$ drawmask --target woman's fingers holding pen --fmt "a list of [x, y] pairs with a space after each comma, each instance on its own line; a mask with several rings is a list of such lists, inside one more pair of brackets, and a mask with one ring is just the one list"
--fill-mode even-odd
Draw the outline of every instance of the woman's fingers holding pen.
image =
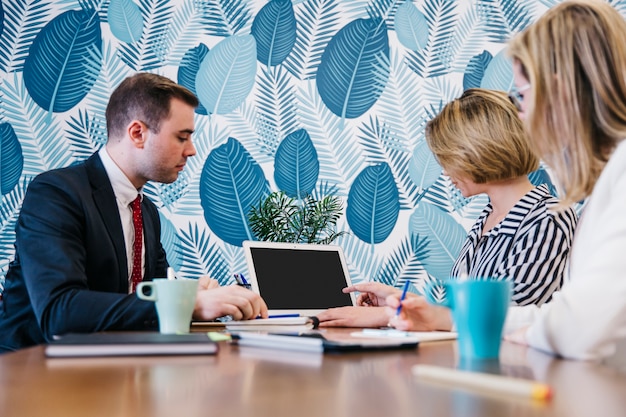
[[449, 310], [446, 308], [429, 304], [426, 299], [420, 296], [407, 296], [402, 302], [402, 308], [399, 314], [397, 314], [397, 309], [400, 304], [400, 297], [396, 295], [392, 295], [385, 300], [388, 306], [386, 311], [389, 318], [389, 325], [401, 330], [421, 331], [444, 330], [448, 331], [453, 327]]
[[367, 282], [363, 283], [355, 284], [342, 289], [344, 293], [356, 292], [360, 293], [357, 299], [357, 305], [364, 306], [384, 306], [386, 297], [400, 292], [398, 289], [378, 282]]

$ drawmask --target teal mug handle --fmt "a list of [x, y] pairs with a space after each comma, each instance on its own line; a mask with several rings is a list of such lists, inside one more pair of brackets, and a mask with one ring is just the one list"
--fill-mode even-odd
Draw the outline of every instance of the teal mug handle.
[[[453, 309], [452, 299], [449, 295], [450, 291], [447, 283], [440, 281], [435, 282], [427, 282], [424, 291], [424, 296], [429, 303], [432, 304], [446, 307], [450, 309]], [[433, 294], [438, 288], [436, 287], [443, 287], [447, 295], [442, 299], [436, 299]]]
[[[137, 286], [136, 290], [136, 294], [139, 299], [156, 302], [157, 300], [157, 294], [156, 287], [153, 282], [140, 282]], [[144, 286], [150, 288], [150, 293], [146, 295], [143, 291]]]

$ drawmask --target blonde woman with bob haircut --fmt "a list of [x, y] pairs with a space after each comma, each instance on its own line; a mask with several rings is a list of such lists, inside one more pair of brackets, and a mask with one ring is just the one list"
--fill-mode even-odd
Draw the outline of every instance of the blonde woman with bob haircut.
[[[575, 227], [576, 215], [572, 209], [560, 211], [552, 210], [560, 204], [549, 192], [545, 184], [534, 188], [527, 175], [539, 167], [538, 159], [530, 148], [523, 125], [514, 106], [505, 93], [481, 89], [469, 89], [459, 98], [448, 103], [439, 114], [426, 125], [426, 140], [431, 150], [448, 176], [465, 197], [486, 193], [490, 201], [469, 232], [451, 272], [451, 277], [470, 276], [488, 276], [513, 282], [512, 304], [516, 305], [541, 304], [551, 299], [552, 294], [561, 287], [567, 258]], [[451, 327], [449, 310], [428, 305], [422, 297], [415, 295], [404, 301], [404, 322], [397, 325], [419, 330], [434, 330]], [[322, 326], [354, 326], [367, 327], [387, 324], [388, 318], [384, 309], [346, 307], [328, 310], [318, 315]], [[352, 285], [343, 291], [359, 291], [358, 303], [364, 306], [384, 306], [386, 298], [393, 293], [399, 298], [399, 292], [396, 288], [373, 282]], [[409, 326], [414, 313], [417, 320]], [[425, 314], [430, 320], [421, 320]]]
[[511, 42], [509, 51], [514, 63], [515, 88], [525, 91], [519, 103], [520, 117], [524, 119], [536, 151], [553, 169], [564, 190], [563, 204], [587, 199], [577, 228], [571, 254], [569, 273], [563, 289], [554, 300], [540, 308], [513, 309], [509, 314], [508, 329], [519, 329], [507, 338], [554, 354], [577, 359], [591, 359], [610, 357], [611, 361], [626, 363], [626, 197], [626, 145], [623, 140], [626, 136], [626, 21], [613, 7], [603, 1], [566, 1], [555, 7]]

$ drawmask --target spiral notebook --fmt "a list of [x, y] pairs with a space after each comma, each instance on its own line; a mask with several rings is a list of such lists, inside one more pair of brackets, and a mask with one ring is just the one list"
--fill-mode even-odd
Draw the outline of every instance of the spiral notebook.
[[333, 245], [301, 244], [254, 241], [244, 241], [243, 245], [249, 272], [248, 280], [251, 285], [251, 289], [261, 295], [268, 307], [270, 315], [298, 314], [302, 316], [315, 316], [327, 308], [357, 305], [354, 293], [344, 294], [341, 290], [351, 284], [346, 261], [341, 247]]

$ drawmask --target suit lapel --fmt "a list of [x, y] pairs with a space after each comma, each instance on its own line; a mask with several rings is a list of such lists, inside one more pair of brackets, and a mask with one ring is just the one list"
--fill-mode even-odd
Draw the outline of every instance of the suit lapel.
[[109, 179], [99, 156], [95, 154], [86, 161], [86, 168], [90, 183], [92, 186], [92, 195], [96, 206], [105, 225], [110, 238], [113, 242], [118, 263], [118, 275], [120, 288], [128, 290], [128, 276], [126, 250], [125, 240], [116, 199]]

